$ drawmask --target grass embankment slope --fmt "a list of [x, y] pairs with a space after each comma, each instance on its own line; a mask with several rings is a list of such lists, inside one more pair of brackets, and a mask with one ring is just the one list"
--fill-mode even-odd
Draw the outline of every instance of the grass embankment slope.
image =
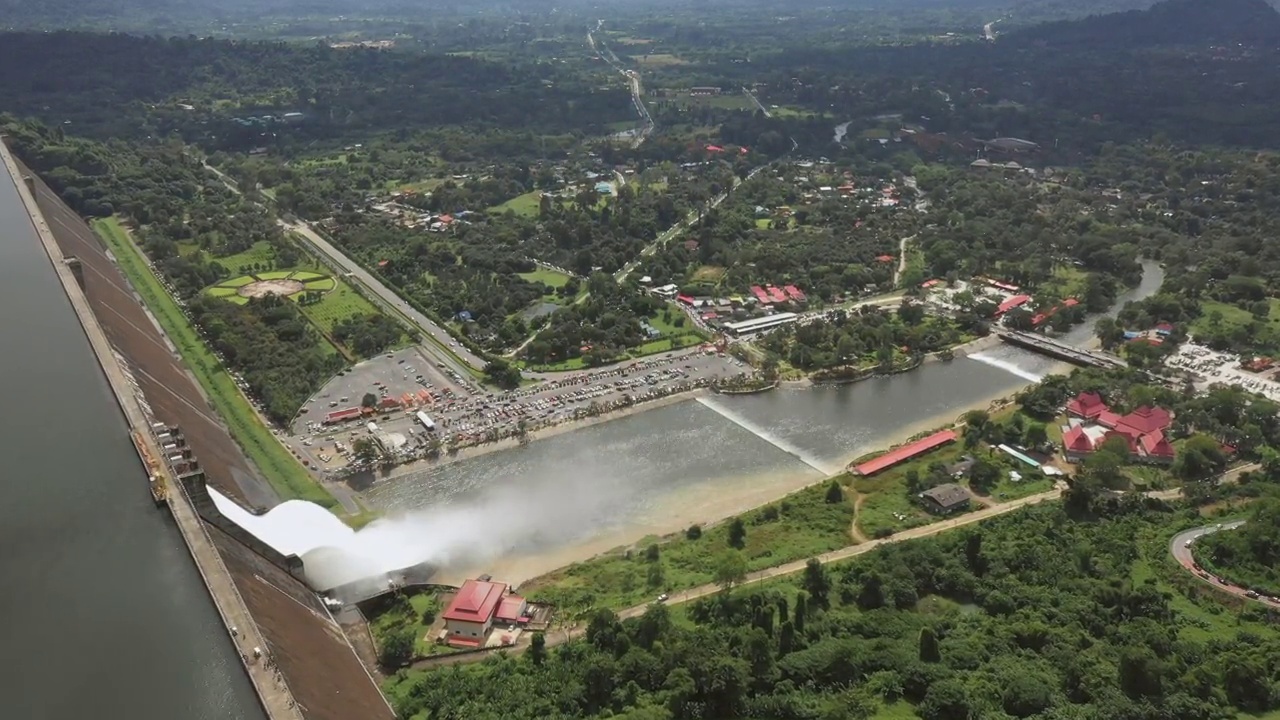
[[[719, 562], [729, 553], [740, 552], [748, 573], [828, 552], [855, 543], [850, 533], [855, 511], [847, 474], [838, 478], [842, 491], [840, 500], [828, 503], [829, 482], [819, 483], [740, 516], [745, 530], [740, 550], [729, 544], [731, 521], [702, 529], [697, 537], [684, 532], [662, 538], [648, 537], [630, 548], [620, 548], [602, 556], [570, 566], [525, 583], [521, 589], [532, 598], [570, 611], [599, 607], [623, 608], [640, 604], [663, 592], [673, 592], [713, 582]], [[655, 559], [648, 547], [657, 546]]]
[[298, 499], [310, 501], [331, 509], [337, 506], [335, 499], [314, 481], [306, 471], [275, 438], [240, 391], [234, 381], [196, 332], [180, 309], [148, 267], [147, 261], [125, 230], [114, 217], [93, 222], [93, 227], [109, 246], [119, 266], [174, 345], [233, 437], [282, 499]]

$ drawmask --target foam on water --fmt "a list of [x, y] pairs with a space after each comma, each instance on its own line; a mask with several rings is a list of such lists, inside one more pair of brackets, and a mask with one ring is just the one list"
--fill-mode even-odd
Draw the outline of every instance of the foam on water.
[[967, 356], [968, 358], [1000, 369], [1032, 382], [1039, 382], [1044, 379], [1044, 375], [1024, 368], [1011, 361], [1000, 358], [986, 352], [980, 352]]
[[795, 457], [808, 466], [824, 474], [832, 474], [839, 471], [840, 467], [825, 464], [810, 454], [720, 404], [710, 397], [698, 397], [698, 402], [777, 448]]

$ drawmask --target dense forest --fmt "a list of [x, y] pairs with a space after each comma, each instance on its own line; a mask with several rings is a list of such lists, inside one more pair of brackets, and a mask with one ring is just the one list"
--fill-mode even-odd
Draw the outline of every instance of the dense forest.
[[1262, 712], [1280, 705], [1273, 688], [1280, 643], [1256, 610], [1234, 616], [1199, 594], [1167, 557], [1167, 526], [1198, 521], [1162, 506], [1133, 500], [1115, 506], [1108, 517], [1073, 522], [1062, 506], [1042, 506], [984, 523], [981, 527], [888, 546], [857, 561], [827, 568], [812, 563], [799, 580], [728, 591], [677, 610], [656, 603], [641, 617], [621, 622], [607, 609], [591, 613], [585, 638], [547, 651], [537, 647], [518, 658], [499, 658], [427, 674], [405, 673], [389, 681], [389, 692], [403, 717], [508, 718], [613, 717], [652, 720], [685, 718], [870, 719], [885, 706], [909, 704], [923, 720], [958, 720], [962, 718], [1234, 719], [1239, 711]]

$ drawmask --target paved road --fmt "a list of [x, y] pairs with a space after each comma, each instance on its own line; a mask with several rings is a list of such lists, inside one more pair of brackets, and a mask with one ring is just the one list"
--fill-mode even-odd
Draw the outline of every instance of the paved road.
[[449, 332], [405, 301], [383, 283], [378, 277], [344, 254], [305, 222], [298, 221], [290, 222], [280, 219], [279, 225], [303, 237], [306, 242], [327, 258], [330, 263], [341, 269], [348, 279], [354, 278], [386, 305], [405, 318], [428, 340], [423, 347], [433, 358], [444, 363], [466, 378], [468, 372], [463, 363], [476, 370], [482, 370], [487, 363], [454, 339]]
[[1195, 562], [1193, 554], [1195, 542], [1202, 537], [1221, 531], [1234, 530], [1244, 525], [1245, 521], [1234, 522], [1197, 528], [1180, 533], [1171, 540], [1170, 547], [1171, 553], [1181, 566], [1207, 584], [1222, 592], [1247, 600], [1251, 600], [1272, 608], [1280, 608], [1280, 602], [1266, 597], [1249, 598], [1246, 594], [1249, 590], [1218, 579], [1199, 569]]

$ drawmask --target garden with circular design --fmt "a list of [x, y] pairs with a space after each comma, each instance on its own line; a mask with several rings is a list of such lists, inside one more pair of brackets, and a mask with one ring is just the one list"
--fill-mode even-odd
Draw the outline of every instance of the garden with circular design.
[[309, 271], [289, 271], [285, 270], [256, 273], [225, 280], [205, 289], [209, 295], [222, 298], [238, 304], [245, 304], [252, 298], [258, 298], [273, 295], [288, 297], [296, 301], [312, 293], [327, 293], [335, 288], [337, 282], [331, 276], [321, 273]]

